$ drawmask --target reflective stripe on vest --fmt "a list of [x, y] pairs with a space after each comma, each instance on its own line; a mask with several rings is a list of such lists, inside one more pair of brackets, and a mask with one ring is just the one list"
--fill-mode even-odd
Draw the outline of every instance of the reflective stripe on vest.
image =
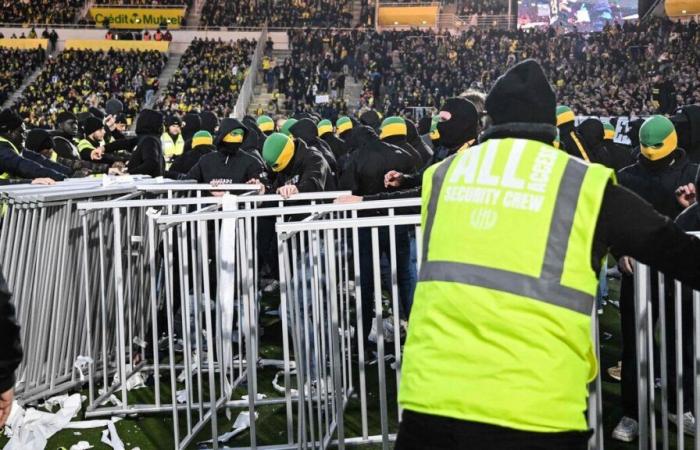
[[[10, 141], [2, 137], [0, 137], [0, 142], [3, 142], [9, 144], [13, 151], [19, 155], [20, 155], [20, 153], [13, 143]], [[1, 174], [0, 175], [0, 179], [6, 180], [11, 178], [9, 172], [5, 172]]]
[[431, 233], [436, 215], [439, 198], [448, 170], [458, 153], [443, 161], [434, 173], [428, 208], [426, 225], [423, 237], [423, 252], [420, 281], [440, 281], [464, 283], [485, 288], [503, 291], [564, 307], [587, 315], [591, 313], [594, 299], [590, 294], [560, 284], [568, 242], [572, 227], [577, 203], [587, 166], [570, 158], [567, 162], [557, 196], [553, 215], [551, 220], [545, 256], [540, 278], [512, 272], [462, 263], [438, 261], [427, 261]]

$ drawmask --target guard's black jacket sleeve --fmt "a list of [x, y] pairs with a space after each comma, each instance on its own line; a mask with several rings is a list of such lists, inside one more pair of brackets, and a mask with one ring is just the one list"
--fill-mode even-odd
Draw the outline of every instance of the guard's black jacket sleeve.
[[28, 179], [43, 178], [50, 178], [56, 181], [63, 181], [66, 177], [64, 174], [43, 166], [20, 155], [15, 152], [9, 146], [0, 144], [0, 173], [8, 172], [12, 177]]
[[138, 145], [139, 141], [139, 137], [137, 136], [135, 137], [118, 139], [112, 142], [108, 143], [104, 145], [105, 153], [113, 153], [121, 150], [132, 151]]
[[51, 160], [38, 153], [29, 150], [25, 150], [22, 152], [22, 156], [39, 164], [45, 167], [63, 174], [67, 177], [71, 177], [73, 174], [73, 169], [62, 164]]
[[14, 372], [21, 361], [23, 356], [20, 341], [20, 330], [14, 315], [14, 308], [10, 301], [11, 295], [0, 270], [0, 341], [3, 345], [0, 345], [0, 392], [4, 392], [13, 387], [15, 382]]
[[610, 184], [606, 188], [596, 228], [592, 256], [592, 266], [594, 270], [599, 270], [600, 263], [608, 248], [615, 257], [629, 256], [643, 263], [654, 267], [661, 272], [690, 286], [695, 289], [700, 289], [700, 240], [686, 233], [669, 218], [660, 214], [647, 202], [626, 188]]

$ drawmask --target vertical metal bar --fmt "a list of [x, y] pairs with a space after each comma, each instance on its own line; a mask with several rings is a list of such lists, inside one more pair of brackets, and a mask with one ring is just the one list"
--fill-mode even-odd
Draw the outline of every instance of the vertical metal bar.
[[[365, 332], [363, 329], [363, 311], [361, 287], [360, 250], [358, 226], [352, 228], [353, 246], [353, 260], [355, 280], [355, 301], [357, 325], [359, 382], [360, 384], [360, 404], [362, 431], [362, 436], [365, 441], [368, 437], [367, 389], [366, 385], [365, 364], [365, 346], [364, 348]], [[356, 211], [353, 211], [353, 219], [357, 218]]]
[[661, 389], [661, 409], [662, 431], [662, 442], [663, 450], [668, 450], [669, 448], [668, 405], [668, 380], [667, 365], [668, 359], [666, 329], [667, 331], [666, 314], [665, 276], [660, 272], [658, 272], [659, 319], [658, 319], [660, 331], [659, 335], [660, 339], [660, 367]]
[[287, 443], [291, 445], [294, 441], [293, 422], [293, 414], [291, 398], [290, 373], [289, 329], [288, 328], [288, 300], [287, 291], [290, 286], [287, 275], [288, 260], [286, 236], [278, 235], [277, 239], [278, 249], [278, 262], [280, 282], [280, 316], [282, 324], [283, 363], [285, 390], [285, 399], [287, 426]]
[[674, 285], [675, 287], [674, 305], [675, 311], [675, 345], [676, 383], [676, 404], [677, 426], [677, 449], [684, 449], [684, 427], [683, 382], [683, 348], [682, 325], [682, 287], [680, 281], [675, 281]]
[[639, 450], [648, 450], [649, 444], [648, 397], [648, 392], [650, 380], [648, 380], [648, 366], [649, 362], [647, 352], [648, 347], [647, 342], [648, 338], [647, 333], [646, 319], [648, 312], [648, 300], [649, 296], [648, 283], [649, 270], [647, 266], [637, 263], [635, 263], [635, 330], [637, 338], [636, 346], [637, 356], [638, 392], [638, 412], [639, 434]]
[[700, 410], [700, 291], [693, 291], [693, 300], [694, 344], [694, 362], [693, 366], [694, 370], [694, 410], [695, 417], [694, 440], [694, 450], [700, 450], [700, 439], [697, 438], [700, 436], [700, 420], [698, 420], [698, 413]]
[[114, 262], [115, 292], [117, 303], [117, 331], [119, 367], [119, 378], [121, 385], [122, 404], [127, 405], [127, 387], [126, 378], [127, 374], [126, 367], [125, 329], [124, 318], [124, 287], [122, 259], [121, 224], [121, 216], [119, 208], [113, 208], [114, 236]]
[[380, 404], [380, 413], [382, 440], [382, 449], [388, 450], [389, 446], [388, 425], [388, 413], [386, 393], [385, 353], [384, 344], [382, 310], [381, 285], [380, 262], [380, 252], [378, 228], [374, 227], [371, 230], [373, 267], [375, 316], [378, 356], [379, 396]]
[[175, 445], [179, 447], [179, 427], [177, 403], [177, 390], [173, 333], [174, 335], [173, 318], [173, 281], [172, 268], [173, 264], [172, 260], [171, 235], [168, 229], [163, 235], [165, 285], [168, 334], [170, 377], [171, 399], [172, 397], [173, 432]]
[[157, 286], [156, 276], [157, 272], [156, 253], [155, 220], [157, 216], [154, 210], [147, 213], [148, 227], [149, 269], [150, 281], [150, 301], [151, 307], [152, 339], [154, 378], [155, 403], [156, 407], [161, 407], [160, 378], [159, 332], [158, 327], [158, 301], [156, 288]]
[[337, 425], [338, 449], [344, 449], [344, 425], [343, 416], [344, 412], [342, 394], [343, 393], [340, 376], [341, 367], [340, 338], [339, 333], [338, 300], [335, 287], [337, 284], [335, 261], [335, 235], [333, 230], [325, 230], [326, 257], [330, 263], [329, 278], [328, 282], [331, 287], [330, 291], [331, 295], [330, 301], [331, 321], [331, 349], [332, 363], [335, 368], [333, 375], [335, 403], [336, 423]]

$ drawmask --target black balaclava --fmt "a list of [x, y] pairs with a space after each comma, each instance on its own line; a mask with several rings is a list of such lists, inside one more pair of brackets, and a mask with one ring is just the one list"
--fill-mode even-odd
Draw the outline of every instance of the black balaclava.
[[[475, 106], [469, 100], [462, 98], [450, 98], [445, 103], [441, 109], [441, 119], [437, 126], [440, 137], [439, 141], [444, 146], [448, 148], [453, 149], [460, 147], [465, 143], [476, 139], [478, 135], [478, 131], [479, 117]], [[442, 116], [449, 115], [449, 119]]]

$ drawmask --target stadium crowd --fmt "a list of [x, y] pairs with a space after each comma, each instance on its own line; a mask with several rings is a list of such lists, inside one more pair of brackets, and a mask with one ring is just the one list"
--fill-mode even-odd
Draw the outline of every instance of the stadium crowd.
[[25, 78], [34, 72], [43, 62], [45, 58], [45, 53], [42, 49], [26, 50], [0, 47], [0, 59], [4, 62], [0, 70], [0, 104], [3, 104], [12, 93], [19, 88]]
[[228, 117], [232, 111], [249, 66], [256, 44], [255, 40], [241, 40], [228, 42], [206, 39], [194, 39], [179, 62], [179, 67], [169, 82], [167, 88], [157, 103], [157, 108], [166, 111], [184, 113], [192, 111], [209, 110], [222, 117]]
[[79, 13], [84, 4], [84, 0], [27, 0], [23, 1], [7, 0], [3, 0], [0, 4], [0, 23], [41, 24], [57, 24], [76, 23], [78, 18]]
[[144, 101], [148, 102], [158, 89], [158, 77], [167, 60], [163, 54], [155, 51], [138, 52], [134, 51], [119, 51], [67, 50], [60, 53], [57, 57], [49, 59], [38, 78], [26, 88], [17, 104], [17, 109], [27, 124], [47, 128], [53, 124], [58, 113], [65, 110], [76, 114], [89, 108], [103, 106], [107, 100], [113, 97], [118, 98], [124, 105], [124, 113], [130, 118], [135, 117]]
[[506, 14], [508, 11], [508, 0], [480, 0], [476, 1], [466, 0], [456, 0], [456, 14], [459, 16], [484, 15], [497, 15]]
[[326, 27], [352, 27], [352, 13], [351, 8], [352, 2], [348, 0], [319, 0], [306, 2], [301, 0], [207, 0], [202, 11], [203, 25], [210, 26], [241, 27], [250, 26], [260, 26], [266, 23], [270, 27], [298, 27], [303, 26]]

